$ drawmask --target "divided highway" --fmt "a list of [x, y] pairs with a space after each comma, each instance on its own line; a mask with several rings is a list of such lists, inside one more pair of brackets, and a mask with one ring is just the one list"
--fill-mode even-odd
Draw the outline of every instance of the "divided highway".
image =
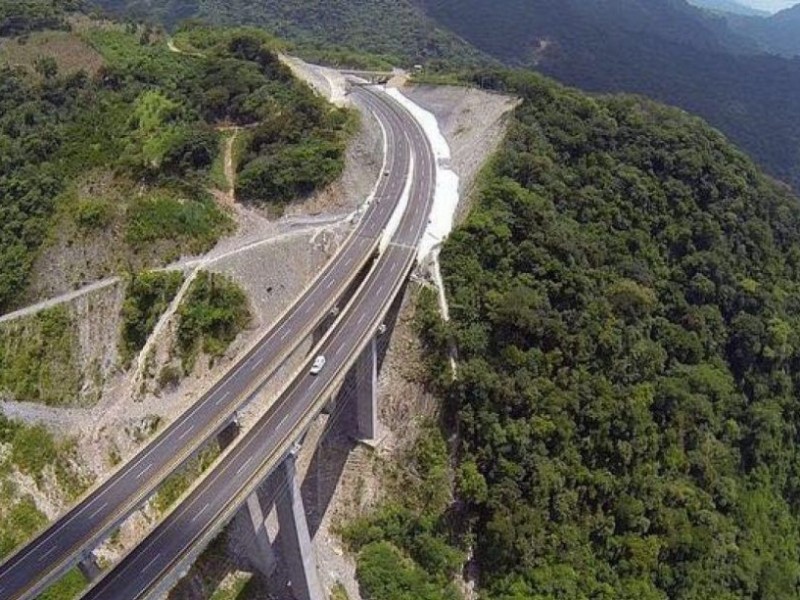
[[0, 565], [0, 600], [31, 599], [79, 561], [145, 501], [169, 475], [177, 469], [228, 423], [236, 411], [252, 396], [299, 345], [327, 316], [345, 291], [378, 248], [378, 243], [405, 188], [410, 168], [410, 149], [407, 131], [409, 125], [399, 112], [370, 92], [355, 90], [353, 96], [379, 119], [385, 131], [387, 145], [386, 170], [378, 184], [374, 201], [353, 233], [342, 248], [295, 303], [241, 360], [190, 409], [171, 424], [133, 458], [84, 496], [82, 500], [29, 543]]
[[413, 179], [408, 207], [391, 241], [343, 314], [321, 342], [317, 353], [327, 356], [327, 364], [317, 376], [311, 376], [309, 370], [313, 357], [309, 357], [304, 370], [290, 384], [259, 422], [231, 447], [217, 464], [155, 529], [113, 569], [95, 584], [83, 598], [91, 600], [139, 600], [164, 591], [161, 587], [192, 556], [192, 552], [212, 539], [221, 526], [228, 521], [269, 473], [277, 467], [320, 411], [379, 328], [390, 307], [400, 292], [416, 260], [417, 247], [426, 226], [435, 187], [435, 160], [428, 140], [410, 114], [384, 95], [379, 101], [394, 105], [393, 110], [402, 116], [414, 156]]

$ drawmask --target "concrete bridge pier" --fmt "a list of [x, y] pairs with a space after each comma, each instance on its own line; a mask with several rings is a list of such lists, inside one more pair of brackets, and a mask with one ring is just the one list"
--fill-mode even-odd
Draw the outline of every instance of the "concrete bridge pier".
[[244, 519], [251, 534], [246, 539], [247, 554], [250, 562], [266, 577], [270, 577], [274, 572], [277, 566], [277, 562], [268, 531], [266, 525], [266, 519], [269, 509], [262, 506], [257, 489], [248, 498], [245, 506], [241, 508], [240, 518]]
[[278, 471], [279, 491], [276, 502], [281, 544], [281, 552], [291, 586], [293, 596], [298, 600], [322, 600], [324, 596], [317, 569], [317, 561], [309, 532], [307, 520], [296, 472], [296, 457], [300, 447], [295, 447], [280, 466]]
[[93, 551], [88, 551], [83, 555], [81, 560], [78, 564], [78, 569], [87, 581], [87, 582], [92, 583], [98, 579], [102, 575], [102, 571], [98, 564], [96, 557]]
[[378, 365], [377, 338], [373, 338], [362, 352], [354, 367], [355, 373], [355, 390], [356, 438], [363, 441], [375, 441], [378, 436], [378, 408], [377, 404], [378, 398]]

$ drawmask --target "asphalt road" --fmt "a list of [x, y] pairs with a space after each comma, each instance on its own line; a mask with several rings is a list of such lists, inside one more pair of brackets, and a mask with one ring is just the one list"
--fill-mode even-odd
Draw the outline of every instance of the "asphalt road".
[[337, 300], [369, 257], [401, 196], [407, 180], [410, 154], [406, 123], [396, 109], [366, 92], [357, 89], [352, 94], [362, 105], [375, 114], [385, 128], [387, 141], [386, 163], [389, 174], [381, 177], [375, 199], [352, 236], [306, 291], [249, 352], [189, 410], [178, 418], [141, 451], [29, 543], [0, 565], [0, 600], [31, 599], [74, 565], [149, 497], [166, 478], [178, 468], [227, 423], [232, 416], [330, 312]]
[[326, 355], [327, 364], [319, 375], [311, 376], [309, 371], [313, 356], [309, 357], [305, 370], [286, 389], [261, 420], [232, 447], [174, 511], [151, 532], [146, 539], [92, 587], [83, 598], [94, 600], [135, 600], [145, 598], [158, 589], [160, 582], [168, 578], [195, 546], [209, 541], [221, 525], [229, 520], [269, 472], [279, 465], [292, 445], [317, 415], [336, 386], [346, 374], [380, 325], [415, 263], [417, 247], [426, 226], [435, 187], [435, 162], [427, 138], [409, 114], [396, 105], [403, 118], [414, 156], [414, 177], [409, 205], [391, 242], [374, 266], [371, 273], [335, 326], [322, 341], [317, 353]]

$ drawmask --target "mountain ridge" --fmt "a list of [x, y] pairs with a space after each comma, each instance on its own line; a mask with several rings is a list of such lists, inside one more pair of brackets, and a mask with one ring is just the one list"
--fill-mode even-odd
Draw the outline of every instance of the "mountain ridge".
[[768, 11], [757, 9], [734, 0], [689, 0], [690, 3], [698, 7], [718, 12], [734, 14], [745, 16], [760, 17], [768, 17], [771, 13]]

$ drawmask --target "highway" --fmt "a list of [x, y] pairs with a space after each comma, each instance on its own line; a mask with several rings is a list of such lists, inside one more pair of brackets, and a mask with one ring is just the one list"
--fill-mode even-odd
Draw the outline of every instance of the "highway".
[[[413, 178], [409, 205], [391, 242], [378, 259], [367, 279], [332, 329], [326, 334], [315, 354], [324, 354], [328, 362], [319, 375], [312, 376], [309, 371], [313, 356], [258, 423], [233, 445], [172, 512], [150, 533], [146, 539], [92, 587], [83, 598], [93, 600], [138, 600], [163, 591], [159, 587], [194, 549], [210, 541], [222, 525], [230, 520], [238, 509], [266, 476], [279, 465], [297, 440], [316, 417], [378, 329], [415, 263], [418, 244], [426, 226], [435, 187], [435, 162], [429, 142], [410, 114], [396, 104], [397, 114], [402, 114], [414, 157]], [[386, 96], [384, 102], [395, 103]]]
[[388, 174], [381, 174], [374, 201], [351, 236], [303, 294], [255, 345], [195, 404], [166, 428], [135, 456], [89, 492], [73, 507], [0, 565], [0, 600], [16, 600], [33, 598], [81, 559], [85, 552], [90, 551], [116, 527], [145, 502], [165, 479], [182, 465], [227, 424], [235, 413], [283, 363], [305, 338], [326, 318], [342, 295], [378, 248], [378, 242], [405, 188], [410, 168], [410, 150], [406, 122], [396, 110], [370, 93], [356, 88], [352, 96], [376, 116], [385, 130], [387, 149], [385, 160]]

